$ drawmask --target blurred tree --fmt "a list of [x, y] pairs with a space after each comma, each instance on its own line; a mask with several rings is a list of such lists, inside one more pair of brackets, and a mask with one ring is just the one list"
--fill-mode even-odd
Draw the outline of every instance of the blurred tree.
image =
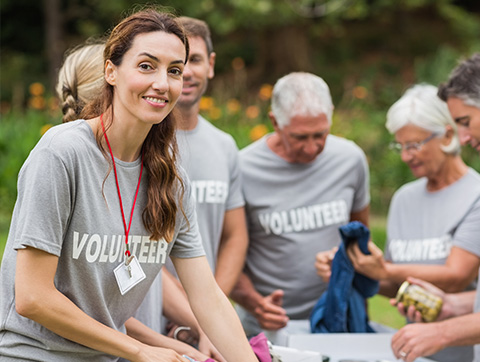
[[[173, 10], [179, 15], [188, 15], [206, 20], [211, 25], [218, 58], [217, 76], [213, 84], [231, 84], [238, 80], [240, 85], [227, 87], [238, 93], [267, 82], [272, 83], [281, 75], [294, 70], [315, 71], [341, 87], [332, 91], [339, 97], [344, 92], [344, 81], [351, 85], [363, 70], [358, 64], [381, 62], [377, 65], [382, 71], [412, 79], [414, 58], [435, 53], [440, 44], [446, 43], [461, 52], [472, 48], [471, 44], [478, 41], [480, 33], [479, 6], [477, 0], [408, 0], [404, 1], [378, 0], [165, 0], [157, 3]], [[112, 1], [90, 0], [44, 0], [43, 5], [29, 0], [3, 0], [0, 4], [1, 17], [0, 40], [2, 51], [2, 68], [10, 70], [2, 74], [0, 99], [12, 99], [14, 89], [22, 82], [42, 81], [51, 88], [55, 81], [55, 75], [65, 50], [82, 42], [89, 37], [102, 35], [136, 4], [141, 6], [150, 0], [122, 0]], [[245, 66], [239, 72], [232, 69], [231, 61], [240, 56]], [[346, 81], [343, 74], [349, 74]]]

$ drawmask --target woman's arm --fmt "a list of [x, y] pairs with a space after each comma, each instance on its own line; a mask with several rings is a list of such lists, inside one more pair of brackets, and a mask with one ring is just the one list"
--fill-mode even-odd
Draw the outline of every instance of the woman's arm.
[[99, 351], [124, 358], [133, 361], [180, 361], [185, 362], [186, 360], [172, 350], [149, 347], [136, 340], [97, 321], [89, 316], [80, 309], [69, 299], [56, 289], [54, 282], [58, 261], [58, 257], [34, 248], [28, 247], [24, 249], [18, 250], [15, 283], [15, 289], [16, 309], [19, 314], [40, 324], [55, 333], [65, 338]]
[[136, 319], [132, 317], [125, 324], [128, 335], [137, 340], [149, 345], [154, 346], [172, 349], [181, 354], [186, 355], [196, 360], [203, 361], [207, 360], [209, 357], [187, 344], [172, 338], [163, 335], [154, 331]]
[[224, 358], [230, 362], [258, 362], [246, 337], [240, 322], [230, 302], [225, 295], [220, 289], [216, 283], [205, 256], [193, 258], [171, 258], [174, 264], [178, 275], [187, 294], [190, 305], [202, 328], [220, 352]]
[[217, 360], [223, 362], [225, 361], [210, 341], [199, 325], [191, 309], [184, 291], [179, 281], [169, 272], [163, 267], [162, 272], [163, 298], [163, 313], [169, 320], [180, 326], [186, 326], [192, 329], [188, 332], [193, 334], [193, 336], [198, 342], [198, 347], [201, 352], [210, 357], [213, 357]]
[[383, 258], [383, 253], [373, 242], [369, 242], [369, 249], [372, 255], [366, 255], [361, 252], [357, 244], [352, 245], [347, 252], [356, 271], [375, 279], [389, 281], [398, 285], [400, 284], [410, 276], [427, 281], [448, 292], [457, 292], [462, 291], [474, 280], [477, 275], [480, 263], [480, 258], [476, 255], [469, 252], [458, 247], [452, 247], [449, 255], [444, 265], [412, 264], [397, 264], [386, 262]]

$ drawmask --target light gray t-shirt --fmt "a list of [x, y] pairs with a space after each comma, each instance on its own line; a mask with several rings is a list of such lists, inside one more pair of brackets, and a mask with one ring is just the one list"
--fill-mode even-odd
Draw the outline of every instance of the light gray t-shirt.
[[240, 151], [240, 162], [250, 241], [246, 263], [245, 272], [251, 279], [256, 290], [265, 297], [277, 289], [284, 289], [283, 306], [291, 319], [305, 319], [327, 286], [317, 274], [314, 266], [316, 253], [328, 250], [339, 244], [341, 240], [338, 227], [350, 221], [350, 213], [363, 210], [369, 203], [369, 176], [366, 158], [362, 150], [351, 141], [332, 135], [328, 135], [324, 149], [312, 163], [304, 164], [287, 162], [272, 151], [266, 143], [268, 135]]
[[387, 241], [385, 251], [385, 259], [397, 263], [444, 264], [452, 246], [456, 246], [480, 257], [480, 244], [479, 240], [480, 230], [480, 176], [477, 172], [470, 168], [464, 176], [454, 183], [436, 192], [430, 192], [426, 190], [427, 179], [422, 178], [409, 183], [401, 187], [394, 195], [390, 205], [387, 228]]
[[207, 258], [213, 271], [215, 270], [223, 226], [224, 217], [226, 211], [241, 207], [245, 204], [241, 188], [238, 158], [238, 150], [235, 142], [230, 135], [218, 129], [202, 117], [199, 117], [197, 126], [192, 130], [177, 130], [177, 139], [180, 156], [180, 163], [187, 173], [192, 185], [192, 192], [195, 196], [197, 219]]
[[[176, 130], [180, 163], [187, 173], [192, 185], [192, 192], [196, 201], [196, 211], [199, 228], [207, 258], [213, 272], [215, 271], [225, 212], [245, 205], [240, 183], [240, 175], [238, 163], [238, 150], [234, 140], [231, 136], [215, 127], [202, 117], [199, 116], [198, 123], [194, 130]], [[162, 285], [160, 275], [154, 283], [135, 315], [137, 319], [159, 333], [163, 333], [162, 312]], [[166, 266], [172, 274], [176, 275], [173, 265], [169, 259]]]
[[[124, 259], [125, 235], [113, 169], [106, 177], [109, 165], [97, 145], [92, 130], [83, 119], [53, 127], [45, 134], [32, 151], [20, 171], [18, 181], [18, 194], [1, 268], [0, 319], [0, 350], [2, 355], [23, 360], [46, 361], [116, 361], [116, 357], [99, 352], [63, 338], [31, 320], [21, 316], [15, 311], [14, 282], [17, 250], [29, 246], [59, 257], [55, 280], [56, 288], [91, 317], [114, 329], [125, 332], [124, 322], [135, 312], [169, 254], [181, 257], [196, 257], [204, 254], [197, 228], [193, 202], [188, 182], [183, 202], [189, 225], [182, 214], [178, 213], [173, 242], [168, 244], [163, 240], [151, 241], [142, 221], [142, 212], [146, 204], [147, 173], [143, 174], [129, 236], [130, 251], [138, 258], [147, 278], [121, 296], [113, 271]], [[128, 223], [139, 175], [141, 159], [133, 162], [115, 160], [125, 215]]]
[[[428, 192], [426, 188], [427, 180], [422, 178], [409, 183], [401, 187], [393, 196], [389, 212], [387, 228], [387, 241], [385, 251], [385, 258], [393, 263], [414, 264], [444, 264], [450, 252], [452, 245], [461, 248], [480, 257], [480, 175], [472, 169], [468, 169], [468, 173], [454, 183], [436, 192]], [[455, 347], [446, 349], [436, 354], [432, 358], [439, 361], [470, 361], [472, 357], [472, 347]], [[469, 288], [474, 288], [475, 282]]]

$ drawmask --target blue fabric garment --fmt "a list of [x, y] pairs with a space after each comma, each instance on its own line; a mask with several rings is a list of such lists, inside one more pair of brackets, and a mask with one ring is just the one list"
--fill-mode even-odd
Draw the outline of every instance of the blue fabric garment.
[[359, 333], [374, 332], [368, 323], [368, 317], [366, 309], [366, 299], [376, 294], [379, 288], [379, 282], [356, 272], [346, 252], [347, 246], [351, 243], [357, 241], [360, 249], [365, 254], [371, 254], [368, 250], [368, 243], [370, 235], [369, 229], [359, 221], [354, 221], [338, 228], [342, 238], [342, 242], [332, 262], [332, 271], [328, 289], [321, 297], [313, 309], [310, 317], [311, 333]]

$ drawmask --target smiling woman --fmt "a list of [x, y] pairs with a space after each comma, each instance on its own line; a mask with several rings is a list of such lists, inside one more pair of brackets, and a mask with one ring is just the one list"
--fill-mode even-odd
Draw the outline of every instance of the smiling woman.
[[53, 127], [42, 137], [25, 162], [18, 177], [18, 194], [1, 269], [0, 324], [2, 328], [0, 343], [3, 360], [62, 361], [66, 360], [87, 361], [91, 360], [114, 361], [118, 356], [131, 361], [188, 361], [173, 350], [147, 345], [146, 337], [136, 339], [128, 335], [130, 324], [135, 323], [136, 329], [141, 328], [132, 317], [165, 262], [166, 256], [171, 255], [185, 289], [193, 302], [192, 307], [207, 334], [228, 361], [256, 361], [231, 304], [216, 284], [205, 257], [197, 227], [190, 184], [185, 179], [176, 161], [175, 116], [172, 111], [182, 90], [182, 73], [188, 54], [188, 42], [182, 26], [171, 15], [149, 9], [134, 14], [121, 21], [112, 31], [105, 45], [104, 58], [105, 80], [101, 94], [85, 107], [82, 119]]

